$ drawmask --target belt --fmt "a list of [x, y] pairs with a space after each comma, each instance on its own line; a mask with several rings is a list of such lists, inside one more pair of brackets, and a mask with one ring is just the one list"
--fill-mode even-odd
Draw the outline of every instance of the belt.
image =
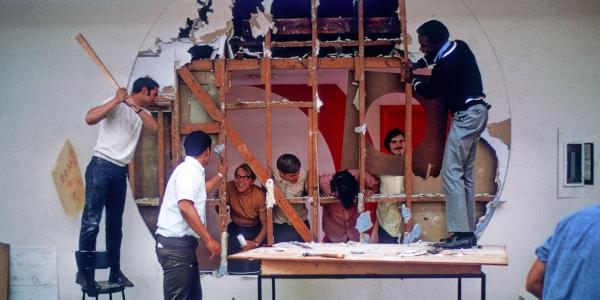
[[192, 236], [176, 237], [165, 237], [157, 233], [156, 237], [156, 241], [166, 247], [174, 247], [191, 248], [191, 247], [195, 248], [197, 245], [197, 240], [196, 238]]
[[464, 109], [462, 110], [465, 110], [473, 106], [480, 104], [484, 105], [489, 110], [491, 107], [491, 105], [486, 102], [485, 101], [481, 99], [476, 99], [478, 100], [473, 100], [467, 101], [464, 105]]

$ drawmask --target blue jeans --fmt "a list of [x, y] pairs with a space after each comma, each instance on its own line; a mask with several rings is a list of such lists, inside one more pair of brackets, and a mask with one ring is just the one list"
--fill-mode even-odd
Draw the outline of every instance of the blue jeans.
[[478, 104], [470, 107], [463, 111], [459, 111], [453, 114], [445, 148], [442, 166], [442, 178], [446, 202], [446, 219], [448, 232], [473, 232], [475, 229], [474, 213], [475, 209], [475, 198], [474, 167], [477, 149], [481, 134], [486, 128], [488, 116], [488, 109], [486, 105], [482, 104]]
[[157, 258], [163, 269], [163, 291], [164, 299], [175, 300], [202, 300], [202, 293], [197, 260], [195, 250], [197, 246], [197, 242], [196, 238], [190, 236], [182, 237], [164, 237], [158, 234], [156, 237], [157, 244], [156, 249]]
[[126, 187], [127, 167], [122, 167], [101, 158], [93, 156], [87, 167], [85, 175], [86, 185], [86, 200], [81, 222], [81, 228], [79, 240], [79, 250], [95, 251], [96, 247], [96, 240], [99, 230], [99, 226], [102, 216], [103, 209], [106, 208], [106, 250], [113, 269], [120, 269], [120, 252], [122, 237], [122, 219], [124, 208], [126, 192]]

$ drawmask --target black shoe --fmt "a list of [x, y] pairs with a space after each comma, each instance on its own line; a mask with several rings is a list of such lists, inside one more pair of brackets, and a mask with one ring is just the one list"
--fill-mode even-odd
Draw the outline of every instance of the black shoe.
[[80, 285], [88, 294], [90, 297], [94, 297], [98, 295], [98, 290], [100, 287], [96, 281], [88, 279], [84, 271], [79, 270], [76, 275], [76, 283]]
[[118, 284], [119, 285], [125, 287], [134, 287], [134, 284], [119, 270], [113, 273], [112, 270], [109, 277], [109, 282]]
[[433, 245], [434, 247], [438, 247], [446, 249], [467, 249], [475, 247], [477, 244], [476, 239], [477, 238], [473, 236], [461, 237], [454, 235], [438, 243], [434, 243]]

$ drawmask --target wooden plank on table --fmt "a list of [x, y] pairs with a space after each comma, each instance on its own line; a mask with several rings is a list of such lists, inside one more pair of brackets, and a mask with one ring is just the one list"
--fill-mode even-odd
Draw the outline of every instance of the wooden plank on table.
[[[258, 248], [228, 256], [232, 259], [255, 259], [264, 261], [287, 261], [316, 262], [329, 261], [333, 259], [316, 256], [305, 257], [301, 254], [305, 252], [318, 253], [336, 253], [345, 255], [343, 259], [334, 259], [335, 263], [344, 263], [348, 262], [359, 263], [399, 264], [447, 265], [455, 266], [464, 265], [497, 265], [504, 266], [508, 265], [508, 258], [505, 246], [497, 245], [483, 245], [476, 248], [467, 249], [443, 250], [436, 255], [400, 256], [399, 253], [415, 253], [415, 251], [424, 251], [428, 249], [427, 244], [359, 244], [351, 245], [343, 243], [305, 243], [312, 249], [306, 249], [286, 243], [279, 243], [270, 248]], [[354, 254], [361, 251], [363, 254]]]
[[323, 258], [322, 260], [309, 262], [301, 261], [297, 261], [263, 260], [261, 264], [261, 275], [268, 275], [333, 275], [337, 274], [352, 275], [398, 275], [402, 274], [407, 275], [440, 274], [481, 274], [481, 265], [458, 265], [418, 264], [410, 264], [367, 262], [344, 262], [339, 259]]

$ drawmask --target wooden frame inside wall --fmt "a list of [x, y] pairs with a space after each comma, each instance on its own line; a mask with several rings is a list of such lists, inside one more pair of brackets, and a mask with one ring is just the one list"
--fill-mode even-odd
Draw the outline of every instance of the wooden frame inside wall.
[[[391, 39], [383, 41], [365, 41], [365, 24], [369, 24], [368, 32], [382, 30], [394, 23], [388, 18], [371, 18], [365, 20], [363, 10], [363, 0], [358, 0], [357, 41], [335, 41], [319, 42], [318, 33], [344, 31], [344, 22], [351, 22], [351, 18], [317, 19], [318, 0], [311, 0], [310, 42], [274, 42], [270, 31], [265, 35], [262, 59], [237, 59], [195, 60], [177, 70], [178, 85], [184, 83], [213, 121], [206, 123], [190, 123], [181, 116], [180, 93], [176, 93], [176, 99], [168, 106], [171, 111], [170, 128], [171, 166], [176, 166], [182, 159], [180, 151], [182, 137], [195, 130], [202, 130], [210, 134], [218, 134], [218, 144], [231, 143], [255, 172], [262, 185], [272, 176], [272, 158], [271, 115], [272, 109], [292, 109], [303, 108], [308, 110], [308, 197], [287, 199], [275, 185], [275, 196], [277, 205], [286, 215], [305, 242], [317, 240], [319, 224], [318, 207], [322, 204], [332, 203], [337, 200], [331, 197], [319, 197], [318, 184], [318, 113], [316, 107], [318, 99], [318, 69], [343, 69], [354, 70], [355, 80], [358, 84], [359, 102], [359, 126], [365, 123], [365, 68], [401, 69], [403, 61], [408, 61], [407, 38]], [[227, 124], [226, 113], [232, 109], [265, 109], [266, 166], [262, 166], [234, 127]], [[312, 101], [296, 102], [272, 102], [272, 70], [306, 70], [308, 74], [308, 83], [312, 92]], [[426, 202], [432, 201], [437, 202], [443, 201], [443, 197], [421, 197], [412, 199], [412, 129], [411, 110], [412, 88], [409, 82], [405, 82], [406, 108], [405, 195], [400, 196], [376, 197], [369, 199], [359, 198], [359, 212], [363, 211], [364, 202], [404, 202], [410, 208], [413, 201]], [[232, 72], [259, 69], [261, 82], [264, 86], [264, 103], [239, 103], [225, 104], [225, 100], [230, 84], [229, 78]], [[401, 40], [405, 57], [365, 57], [365, 46], [400, 43]], [[308, 59], [286, 58], [272, 58], [270, 54], [273, 47], [288, 48], [308, 45], [312, 48]], [[352, 57], [318, 57], [319, 47], [333, 47], [336, 46], [358, 46], [358, 53]], [[194, 76], [193, 72], [210, 72], [214, 74], [214, 82], [218, 89], [219, 107]], [[358, 163], [360, 191], [365, 192], [366, 134], [360, 134]], [[312, 233], [289, 203], [305, 202], [311, 198]], [[221, 232], [226, 231], [227, 225], [225, 179], [220, 186], [219, 212]], [[167, 122], [163, 113], [159, 111], [158, 116], [159, 129], [158, 142], [159, 159], [164, 158], [165, 140], [163, 127]], [[277, 19], [275, 24], [291, 24], [288, 28], [289, 34], [300, 33], [309, 33], [291, 25], [306, 24], [307, 19]], [[406, 13], [404, 0], [398, 0], [398, 17], [401, 25], [402, 37], [406, 37]], [[273, 244], [273, 226], [272, 210], [267, 209], [267, 244]], [[159, 161], [159, 193], [161, 201], [164, 193], [164, 184], [165, 170], [163, 161]], [[227, 161], [226, 152], [222, 152], [219, 157], [223, 162]], [[479, 197], [479, 201], [490, 201]], [[407, 231], [412, 227], [408, 223]]]

